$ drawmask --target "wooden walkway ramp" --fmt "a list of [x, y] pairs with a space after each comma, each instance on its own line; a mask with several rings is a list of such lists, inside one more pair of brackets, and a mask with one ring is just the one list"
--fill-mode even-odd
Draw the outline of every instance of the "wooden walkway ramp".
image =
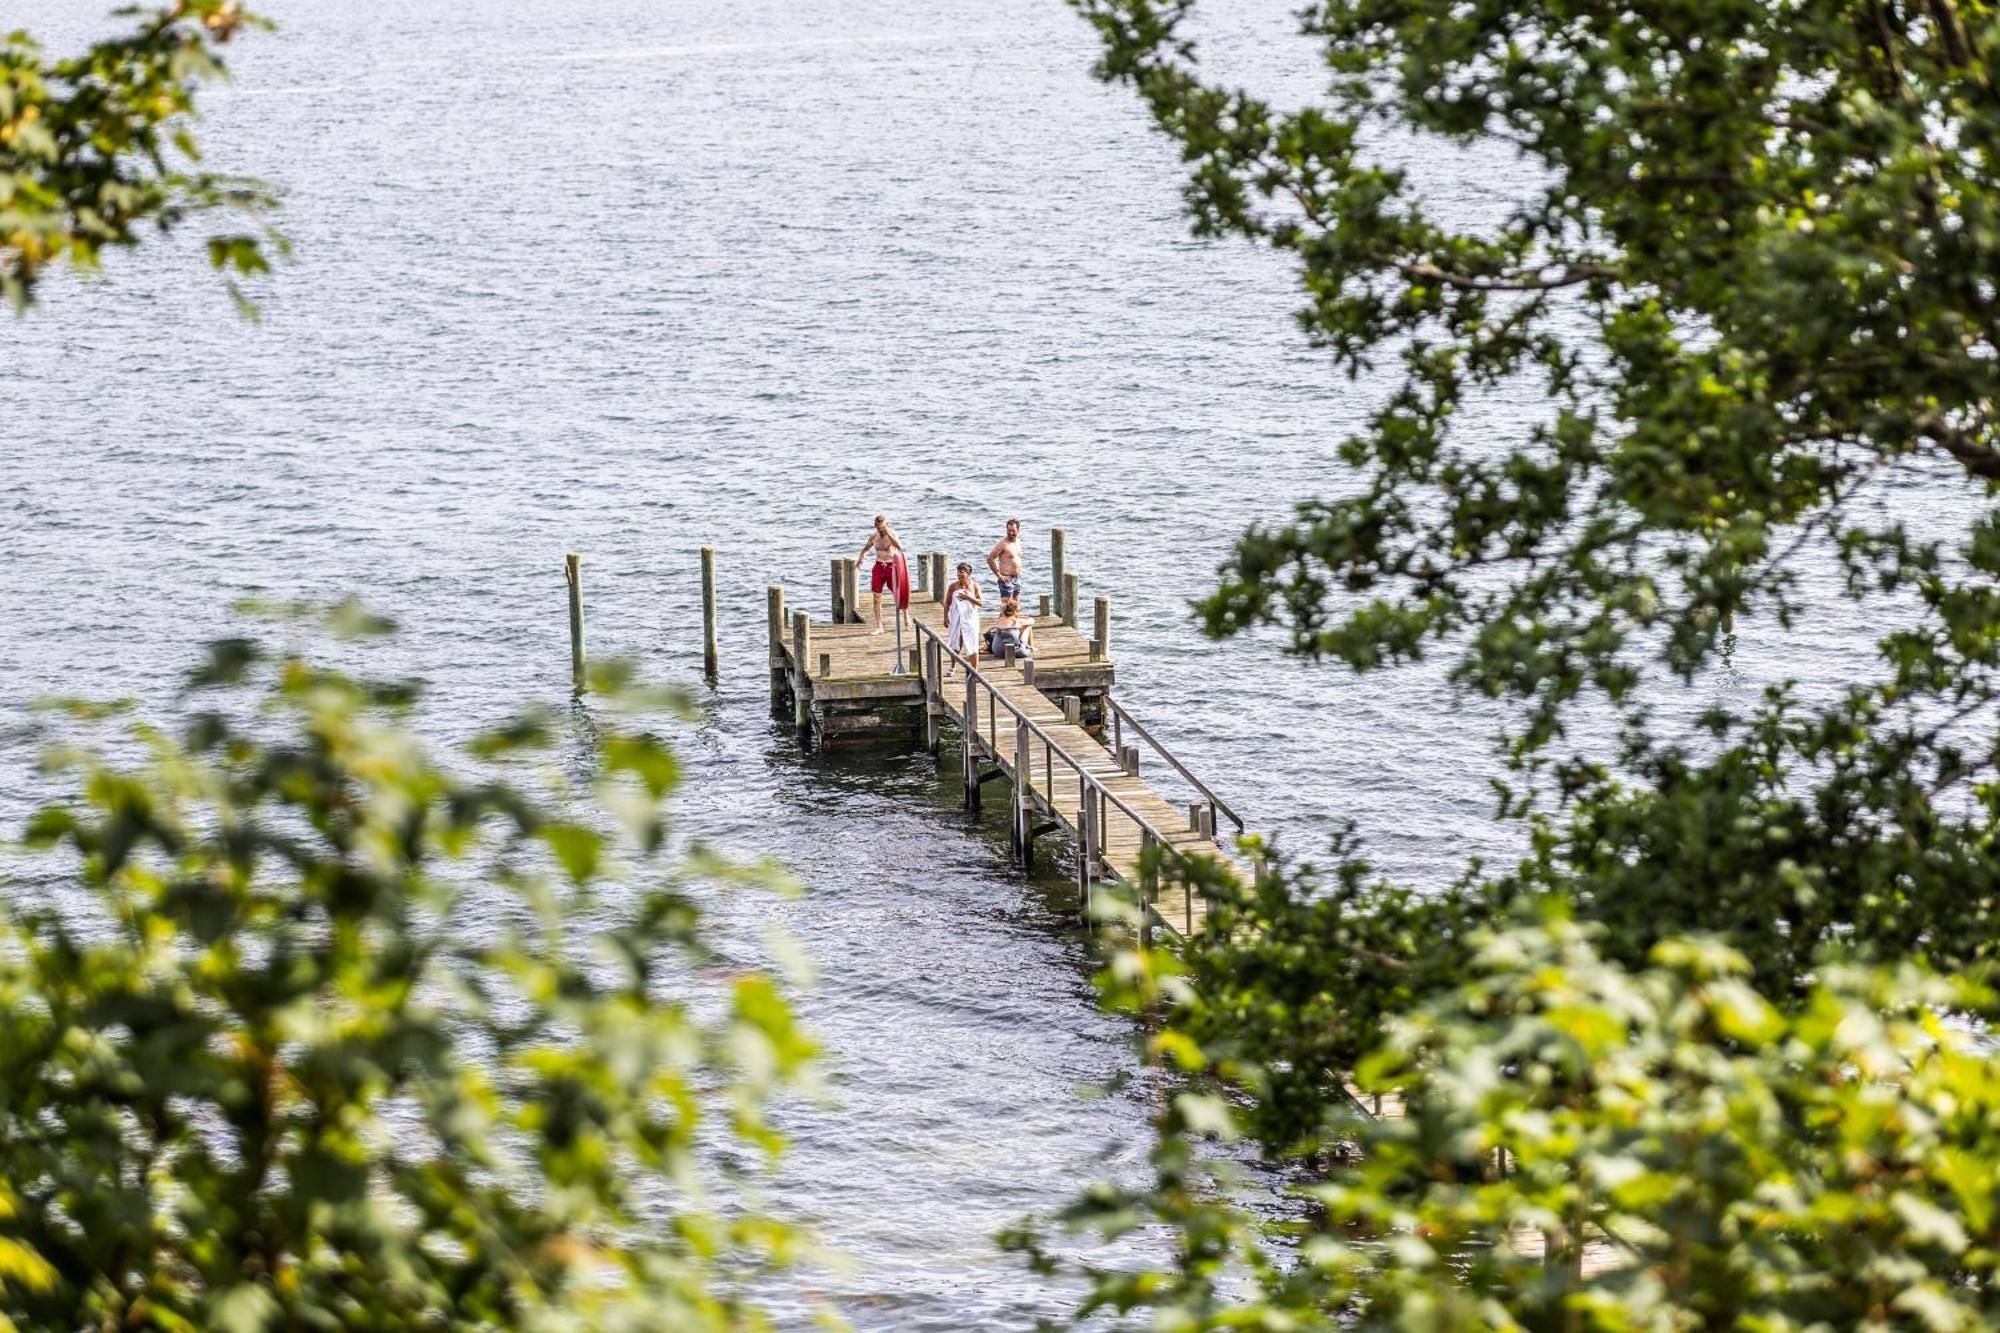
[[[1218, 855], [1212, 812], [1174, 806], [1137, 772], [1136, 755], [1116, 754], [1082, 725], [1074, 707], [1066, 709], [1036, 686], [1043, 663], [983, 661], [978, 670], [946, 647], [941, 630], [919, 620], [916, 632], [924, 688], [934, 720], [927, 736], [935, 749], [937, 718], [948, 719], [960, 730], [967, 805], [977, 809], [985, 783], [1003, 778], [1010, 786], [1012, 843], [1018, 861], [1031, 865], [1036, 838], [1059, 829], [1071, 835], [1077, 850], [1079, 888], [1085, 913], [1095, 910], [1093, 885], [1104, 880], [1129, 885], [1147, 907], [1151, 923], [1185, 935], [1200, 927], [1206, 902], [1178, 885], [1162, 889], [1142, 877], [1141, 859], [1150, 845], [1185, 854]], [[1130, 715], [1113, 717], [1120, 736]]]

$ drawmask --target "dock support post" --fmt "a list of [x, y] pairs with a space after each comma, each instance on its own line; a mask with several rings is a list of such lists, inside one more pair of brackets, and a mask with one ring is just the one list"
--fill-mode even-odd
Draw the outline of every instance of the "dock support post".
[[1093, 793], [1081, 773], [1078, 778], [1077, 840], [1079, 908], [1082, 919], [1088, 922], [1092, 914], [1091, 894], [1093, 849]]
[[822, 652], [818, 654], [818, 669], [817, 676], [821, 679], [829, 679], [831, 674], [831, 660], [830, 653]]
[[965, 790], [965, 809], [976, 814], [981, 808], [981, 783], [979, 779], [978, 759], [980, 740], [978, 725], [976, 678], [968, 671], [965, 681], [965, 696], [961, 732], [963, 743], [963, 778]]
[[928, 559], [930, 564], [932, 596], [935, 601], [943, 604], [948, 585], [946, 570], [947, 554], [941, 551], [929, 553]]
[[935, 758], [941, 751], [941, 723], [942, 701], [940, 649], [937, 641], [926, 639], [925, 644], [926, 655], [925, 672], [925, 739], [927, 752]]
[[846, 618], [848, 623], [863, 623], [858, 587], [857, 561], [843, 558], [842, 563], [843, 593], [843, 603], [846, 609]]
[[1022, 659], [1021, 668], [1023, 675], [1023, 683], [1031, 688], [1035, 685], [1036, 675], [1036, 668], [1034, 659], [1030, 657]]
[[1066, 573], [1063, 577], [1061, 600], [1063, 623], [1073, 628], [1077, 625], [1077, 603], [1079, 592], [1079, 577], [1074, 573]]
[[1097, 596], [1094, 603], [1093, 636], [1093, 658], [1109, 658], [1110, 600], [1105, 596]]
[[1066, 531], [1059, 527], [1051, 527], [1050, 532], [1051, 551], [1050, 570], [1051, 585], [1057, 600], [1057, 611], [1067, 616], [1063, 603], [1066, 572]]
[[1065, 721], [1071, 725], [1081, 725], [1081, 701], [1076, 695], [1067, 695], [1060, 701]]
[[830, 607], [829, 622], [833, 624], [846, 623], [846, 609], [844, 603], [844, 585], [841, 566], [842, 562], [840, 557], [833, 557], [830, 563]]
[[703, 621], [704, 673], [712, 684], [717, 678], [719, 673], [719, 660], [717, 632], [716, 569], [715, 548], [707, 546], [700, 548]]
[[573, 690], [578, 695], [582, 694], [585, 686], [586, 666], [580, 566], [581, 558], [578, 553], [570, 552], [565, 555], [565, 575], [568, 592], [568, 615], [572, 655]]
[[806, 612], [793, 612], [793, 661], [792, 688], [795, 726], [801, 733], [810, 729], [810, 708], [808, 678], [810, 655], [810, 621]]
[[770, 675], [772, 705], [775, 710], [781, 698], [784, 687], [784, 639], [787, 623], [783, 585], [770, 585], [767, 589], [767, 614], [768, 668]]
[[1042, 618], [1049, 618], [1052, 614], [1053, 600], [1050, 594], [1040, 594], [1038, 615]]
[[1026, 727], [1017, 725], [1015, 740], [1015, 787], [1013, 840], [1019, 867], [1025, 871], [1032, 869], [1032, 826], [1034, 813], [1032, 787], [1030, 733]]
[[1129, 775], [1137, 776], [1139, 768], [1139, 752], [1137, 746], [1126, 746], [1120, 748], [1119, 755], [1120, 768]]

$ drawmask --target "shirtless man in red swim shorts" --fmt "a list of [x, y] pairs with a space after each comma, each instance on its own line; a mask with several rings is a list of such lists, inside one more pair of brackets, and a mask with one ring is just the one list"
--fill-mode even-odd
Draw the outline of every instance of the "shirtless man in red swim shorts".
[[879, 514], [874, 517], [874, 527], [857, 555], [857, 563], [873, 548], [875, 556], [870, 579], [875, 633], [882, 632], [881, 600], [883, 589], [891, 587], [895, 576], [896, 556], [903, 551], [902, 545], [888, 524], [885, 516]]

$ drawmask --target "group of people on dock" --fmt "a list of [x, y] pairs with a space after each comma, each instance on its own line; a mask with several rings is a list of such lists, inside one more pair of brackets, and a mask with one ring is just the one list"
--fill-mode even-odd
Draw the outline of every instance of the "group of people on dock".
[[[987, 604], [971, 563], [958, 562], [954, 577], [943, 597], [947, 645], [977, 669], [982, 650], [993, 656], [1031, 657], [1033, 652], [1033, 620], [1021, 615], [1021, 582], [1024, 568], [1020, 548], [1020, 519], [1007, 519], [1004, 534], [984, 556], [997, 584], [999, 610], [993, 625], [982, 634], [979, 615]], [[907, 553], [884, 515], [876, 515], [871, 532], [857, 555], [857, 562], [874, 552], [870, 579], [875, 633], [883, 631], [882, 593], [891, 592], [899, 617], [909, 604], [910, 577]], [[955, 661], [946, 674], [955, 675]]]

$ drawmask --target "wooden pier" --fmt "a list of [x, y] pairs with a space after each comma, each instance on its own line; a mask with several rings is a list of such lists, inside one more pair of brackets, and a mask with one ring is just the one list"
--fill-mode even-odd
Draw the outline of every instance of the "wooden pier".
[[[1034, 657], [1017, 661], [984, 657], [976, 670], [945, 643], [942, 554], [916, 562], [923, 578], [902, 621], [899, 648], [892, 597], [884, 596], [884, 629], [877, 633], [858, 595], [853, 561], [832, 561], [830, 611], [823, 621], [786, 605], [783, 587], [770, 588], [768, 614], [773, 703], [819, 745], [835, 746], [865, 741], [919, 743], [938, 755], [946, 724], [958, 733], [965, 808], [979, 810], [988, 784], [1007, 783], [1011, 845], [1018, 865], [1032, 867], [1037, 841], [1053, 831], [1067, 834], [1076, 850], [1080, 912], [1099, 916], [1098, 884], [1122, 883], [1144, 907], [1143, 924], [1190, 935], [1201, 923], [1205, 903], [1178, 886], [1162, 889], [1141, 873], [1144, 852], [1155, 845], [1166, 854], [1218, 854], [1218, 824], [1241, 833], [1242, 821], [1115, 697], [1108, 600], [1096, 598], [1088, 637], [1078, 627], [1077, 575], [1068, 571], [1034, 617]], [[1142, 773], [1142, 767], [1173, 770], [1201, 799], [1185, 806], [1173, 805]]]

